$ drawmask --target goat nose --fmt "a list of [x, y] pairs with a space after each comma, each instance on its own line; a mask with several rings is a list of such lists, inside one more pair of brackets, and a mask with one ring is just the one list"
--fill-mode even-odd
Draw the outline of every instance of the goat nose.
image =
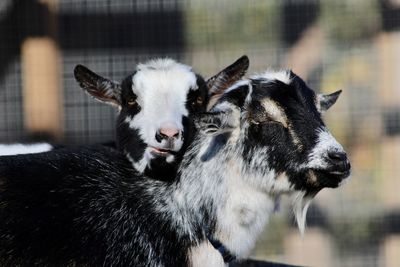
[[161, 134], [170, 138], [177, 138], [179, 135], [179, 131], [180, 133], [179, 129], [173, 128], [161, 128], [160, 130], [160, 134]]
[[156, 139], [159, 143], [160, 142], [164, 139], [175, 139], [179, 138], [180, 134], [180, 130], [176, 128], [160, 128], [156, 133]]
[[341, 162], [346, 160], [347, 158], [347, 157], [346, 153], [342, 152], [332, 151], [330, 152], [328, 152], [328, 156], [331, 161], [334, 162]]
[[328, 153], [328, 158], [331, 164], [335, 166], [339, 171], [346, 171], [350, 170], [350, 163], [348, 159], [347, 155], [345, 152], [331, 151], [329, 152]]

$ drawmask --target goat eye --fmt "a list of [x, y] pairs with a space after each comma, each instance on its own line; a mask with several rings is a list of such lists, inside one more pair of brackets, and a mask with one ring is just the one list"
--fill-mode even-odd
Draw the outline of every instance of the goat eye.
[[201, 97], [197, 97], [196, 100], [191, 103], [192, 106], [199, 106], [203, 104], [203, 99]]
[[201, 97], [197, 97], [196, 102], [198, 105], [202, 105], [203, 103], [203, 99]]
[[137, 103], [138, 102], [134, 99], [132, 98], [128, 100], [127, 104], [130, 106], [135, 106]]
[[260, 125], [273, 124], [277, 124], [283, 126], [283, 124], [281, 122], [273, 120], [267, 119], [263, 120], [259, 120], [259, 121], [254, 119], [250, 119], [250, 123], [254, 125]]

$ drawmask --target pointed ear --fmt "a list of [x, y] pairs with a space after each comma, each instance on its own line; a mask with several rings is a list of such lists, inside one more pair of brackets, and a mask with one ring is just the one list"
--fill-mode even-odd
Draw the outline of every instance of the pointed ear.
[[329, 109], [337, 100], [342, 91], [342, 89], [331, 94], [326, 95], [320, 94], [318, 94], [317, 98], [318, 104], [318, 108], [320, 112], [323, 112]]
[[121, 105], [121, 87], [119, 83], [110, 80], [102, 77], [95, 73], [89, 69], [82, 65], [77, 65], [74, 70], [74, 74], [75, 78], [79, 84], [82, 89], [96, 99], [109, 104], [119, 106]]
[[213, 136], [232, 131], [239, 125], [239, 115], [234, 114], [237, 113], [231, 109], [227, 111], [222, 111], [208, 112], [196, 115], [195, 114], [194, 122], [197, 129], [201, 132], [207, 135], [213, 135]]
[[237, 60], [232, 64], [227, 67], [217, 74], [207, 80], [207, 84], [209, 91], [209, 96], [212, 97], [217, 95], [221, 95], [223, 92], [237, 81], [241, 79], [245, 74], [249, 66], [249, 61], [248, 56], [244, 55]]

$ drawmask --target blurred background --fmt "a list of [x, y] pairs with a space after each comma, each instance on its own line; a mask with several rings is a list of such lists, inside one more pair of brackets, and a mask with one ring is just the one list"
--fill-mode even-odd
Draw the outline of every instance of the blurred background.
[[283, 199], [281, 211], [276, 213], [252, 254], [252, 258], [299, 265], [318, 266], [400, 266], [400, 0], [356, 0], [346, 1], [324, 0], [248, 0], [189, 0], [0, 0], [0, 143], [21, 141], [46, 140], [60, 143], [79, 144], [101, 142], [114, 139], [116, 111], [111, 107], [95, 101], [83, 93], [73, 78], [73, 69], [76, 64], [83, 64], [100, 74], [118, 81], [132, 72], [136, 64], [157, 56], [168, 56], [190, 65], [198, 72], [209, 77], [244, 54], [249, 56], [251, 64], [249, 73], [259, 72], [268, 68], [290, 68], [309, 83], [315, 91], [327, 93], [340, 89], [344, 90], [337, 103], [326, 115], [327, 125], [349, 153], [353, 168], [352, 179], [340, 189], [324, 190], [318, 194], [307, 215], [308, 227], [303, 239], [296, 228], [288, 199]]

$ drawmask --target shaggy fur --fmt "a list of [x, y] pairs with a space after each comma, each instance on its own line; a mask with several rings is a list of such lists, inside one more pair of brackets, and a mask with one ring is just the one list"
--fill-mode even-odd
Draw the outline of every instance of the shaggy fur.
[[[40, 154], [4, 157], [0, 159], [0, 256], [1, 266], [225, 266], [222, 257], [210, 243], [209, 238], [220, 241], [235, 257], [246, 257], [272, 213], [275, 196], [290, 194], [297, 197], [299, 221], [305, 220], [306, 203], [323, 187], [336, 187], [349, 175], [350, 165], [344, 151], [327, 132], [316, 103], [320, 98], [298, 77], [290, 72], [290, 84], [285, 83], [271, 77], [252, 79], [224, 93], [210, 112], [198, 116], [195, 121], [199, 130], [184, 157], [176, 179], [169, 183], [147, 178], [135, 171], [123, 155], [103, 147], [93, 148], [62, 149]], [[275, 118], [284, 115], [286, 124]]]
[[[206, 81], [188, 66], [167, 58], [150, 60], [137, 66], [133, 74], [128, 76], [120, 83], [111, 80], [100, 76], [82, 65], [78, 65], [73, 72], [82, 89], [97, 100], [116, 106], [119, 112], [116, 125], [117, 139], [115, 144], [110, 145], [116, 147], [125, 154], [137, 171], [152, 177], [162, 179], [173, 179], [182, 156], [194, 134], [192, 115], [206, 111], [207, 106], [211, 97], [215, 101], [222, 92], [236, 81], [242, 78], [249, 66], [248, 56], [243, 56], [232, 64]], [[28, 145], [16, 144], [0, 146], [0, 155], [24, 154], [45, 152], [53, 149], [52, 145], [44, 143]], [[165, 133], [177, 131], [175, 136], [166, 136]]]

